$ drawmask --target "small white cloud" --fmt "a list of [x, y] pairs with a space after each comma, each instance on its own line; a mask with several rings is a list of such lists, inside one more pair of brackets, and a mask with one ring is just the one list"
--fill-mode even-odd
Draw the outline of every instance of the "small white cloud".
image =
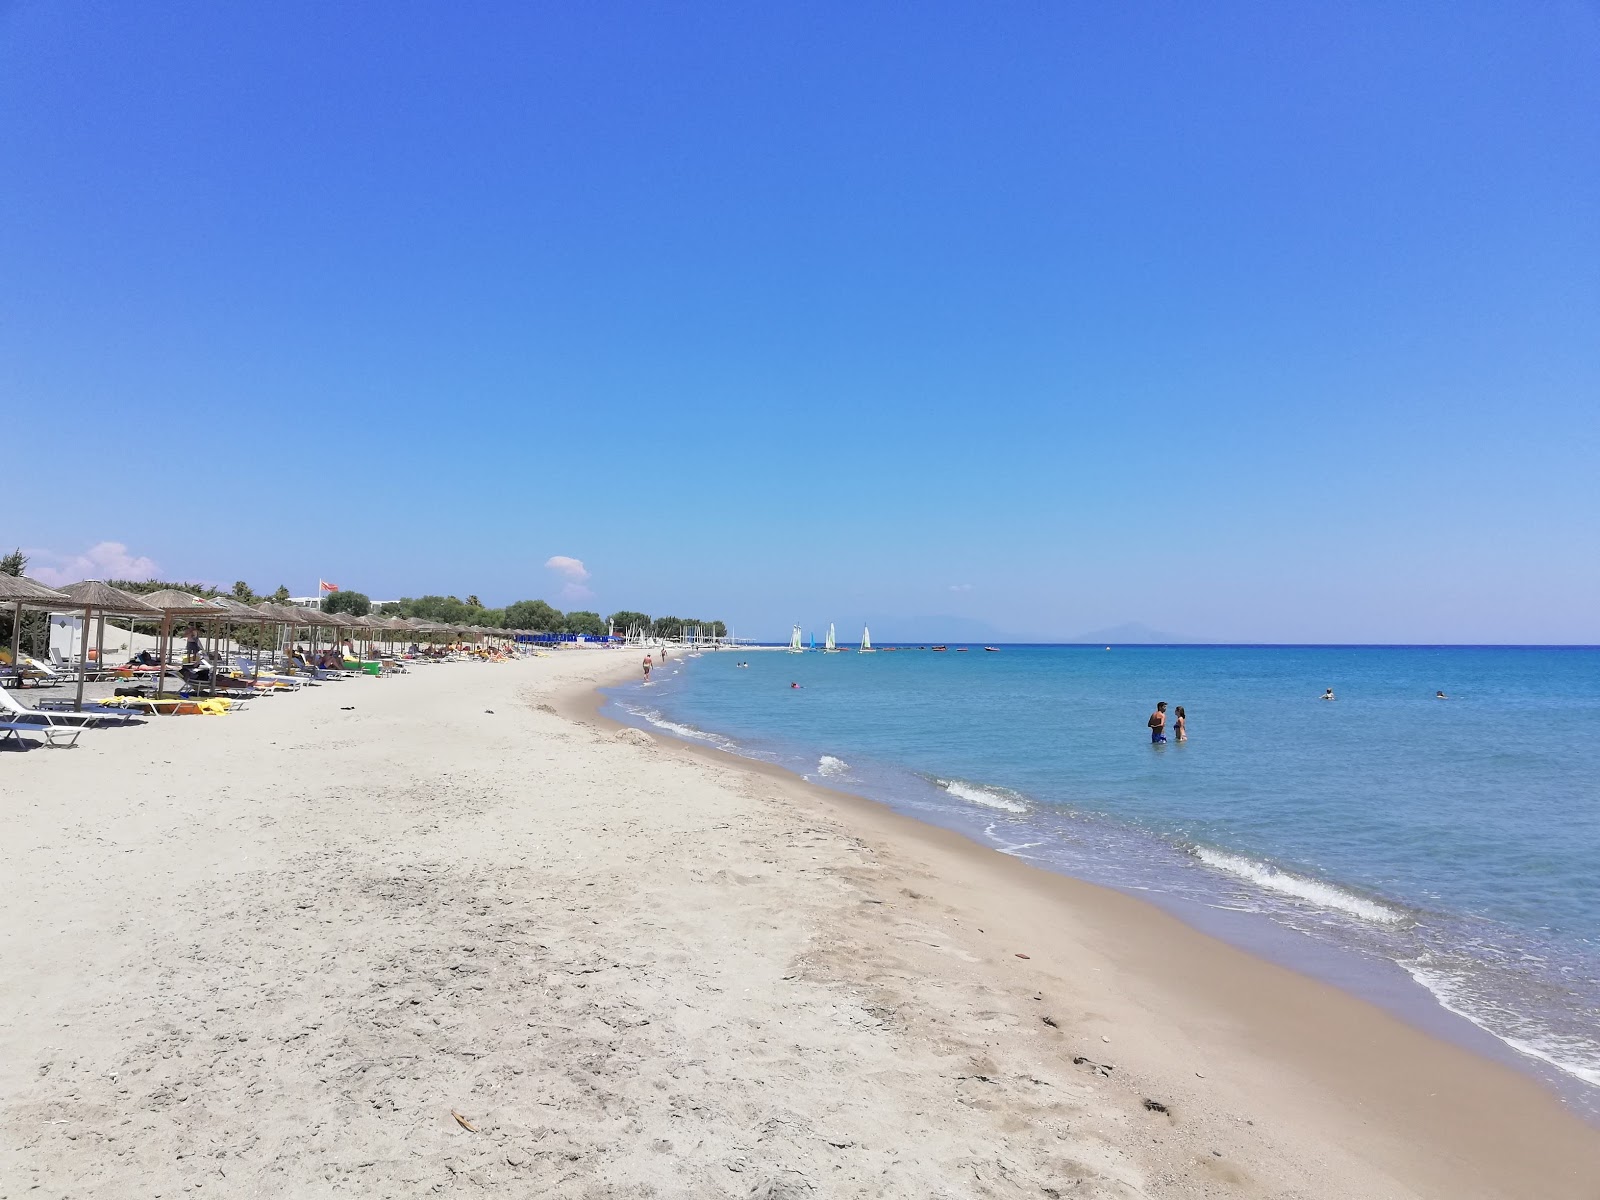
[[576, 583], [581, 584], [589, 578], [590, 574], [581, 560], [571, 557], [557, 555], [548, 559], [544, 565], [549, 569]]
[[965, 592], [973, 590], [973, 585], [969, 584], [955, 584], [949, 586], [949, 590], [953, 592]]
[[28, 575], [49, 586], [60, 586], [88, 579], [109, 580], [113, 579], [142, 580], [154, 578], [161, 572], [158, 564], [148, 557], [129, 554], [126, 544], [106, 541], [94, 545], [81, 554], [63, 554], [48, 550], [24, 550], [30, 562], [26, 571]]

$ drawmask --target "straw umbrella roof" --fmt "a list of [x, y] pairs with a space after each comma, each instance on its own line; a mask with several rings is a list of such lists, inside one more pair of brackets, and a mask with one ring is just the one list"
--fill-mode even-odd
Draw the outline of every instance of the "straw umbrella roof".
[[215, 618], [218, 614], [216, 608], [198, 597], [175, 589], [163, 589], [158, 591], [140, 596], [144, 603], [169, 615], [202, 618], [208, 617]]
[[209, 599], [207, 603], [221, 611], [225, 619], [237, 622], [248, 622], [269, 623], [274, 619], [270, 614], [228, 596], [217, 596]]
[[160, 610], [148, 604], [141, 598], [97, 580], [87, 580], [58, 589], [70, 602], [70, 606], [75, 609], [91, 609], [107, 613], [142, 616], [150, 618], [160, 615]]
[[0, 573], [0, 603], [14, 604], [20, 601], [25, 606], [42, 605], [69, 600], [65, 594], [26, 577]]

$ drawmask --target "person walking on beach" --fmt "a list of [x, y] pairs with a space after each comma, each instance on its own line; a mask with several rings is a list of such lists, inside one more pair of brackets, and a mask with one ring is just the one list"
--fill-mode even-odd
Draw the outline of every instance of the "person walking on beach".
[[1163, 744], [1167, 742], [1165, 731], [1167, 702], [1158, 702], [1155, 710], [1148, 719], [1147, 724], [1151, 732], [1151, 744]]
[[1180, 743], [1187, 741], [1186, 726], [1186, 717], [1184, 707], [1180, 705], [1175, 708], [1174, 731], [1174, 741]]
[[648, 653], [643, 662], [643, 668], [644, 682], [648, 683], [649, 681], [652, 668], [652, 656]]

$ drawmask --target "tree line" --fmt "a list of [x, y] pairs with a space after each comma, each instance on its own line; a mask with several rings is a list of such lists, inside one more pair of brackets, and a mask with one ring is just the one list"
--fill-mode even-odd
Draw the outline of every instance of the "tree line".
[[[323, 612], [357, 615], [401, 616], [443, 624], [529, 630], [596, 637], [605, 636], [612, 627], [622, 636], [637, 630], [653, 636], [676, 639], [697, 628], [704, 637], [726, 637], [725, 622], [672, 616], [652, 617], [640, 611], [622, 610], [603, 618], [594, 611], [578, 610], [564, 613], [542, 599], [520, 600], [503, 607], [484, 606], [476, 595], [405, 597], [375, 608], [367, 595], [354, 591], [339, 591], [324, 597], [321, 604]], [[228, 593], [211, 586], [184, 582], [111, 580], [110, 585], [135, 594], [146, 594], [168, 588], [205, 597], [224, 594], [249, 605], [266, 599], [281, 604], [289, 600], [291, 592], [281, 583], [272, 593], [260, 593], [244, 580], [236, 581]], [[26, 558], [19, 550], [0, 559], [0, 571], [19, 576], [26, 568]], [[29, 618], [25, 616], [25, 632], [35, 632], [28, 628]], [[237, 640], [251, 642], [249, 635]], [[42, 624], [42, 613], [34, 618]]]

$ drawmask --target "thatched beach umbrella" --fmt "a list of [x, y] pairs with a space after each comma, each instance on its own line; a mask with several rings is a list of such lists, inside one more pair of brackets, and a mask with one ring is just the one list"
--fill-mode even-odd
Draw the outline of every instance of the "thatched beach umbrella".
[[11, 666], [16, 667], [20, 679], [22, 672], [22, 609], [27, 608], [50, 608], [55, 605], [64, 608], [70, 603], [66, 596], [52, 587], [46, 587], [22, 574], [6, 574], [0, 571], [0, 602], [15, 606], [16, 612], [11, 620]]
[[[204, 602], [219, 610], [225, 623], [225, 640], [232, 640], [232, 626], [242, 624], [257, 624], [264, 625], [273, 623], [273, 618], [261, 611], [232, 597], [219, 595], [208, 599]], [[251, 659], [254, 665], [253, 677], [259, 677], [259, 647]]]
[[160, 612], [136, 596], [97, 580], [87, 580], [58, 589], [68, 599], [73, 610], [82, 609], [84, 614], [80, 648], [78, 682], [74, 711], [81, 711], [86, 671], [88, 630], [92, 615], [97, 611], [102, 615], [125, 615], [152, 620], [160, 617]]
[[[268, 622], [280, 627], [288, 627], [288, 641], [293, 644], [295, 624], [303, 610], [290, 606], [279, 605], [272, 601], [260, 601], [253, 608], [265, 617]], [[280, 645], [280, 652], [284, 649]]]
[[160, 660], [156, 684], [156, 694], [159, 699], [162, 693], [171, 643], [171, 629], [176, 618], [182, 617], [190, 621], [219, 619], [218, 609], [196, 596], [174, 589], [163, 589], [141, 596], [145, 604], [161, 611]]
[[21, 679], [20, 640], [22, 624], [22, 612], [25, 607], [37, 608], [66, 607], [70, 604], [69, 598], [62, 593], [25, 577], [0, 573], [0, 602], [14, 605], [13, 634], [11, 652], [12, 664]]

